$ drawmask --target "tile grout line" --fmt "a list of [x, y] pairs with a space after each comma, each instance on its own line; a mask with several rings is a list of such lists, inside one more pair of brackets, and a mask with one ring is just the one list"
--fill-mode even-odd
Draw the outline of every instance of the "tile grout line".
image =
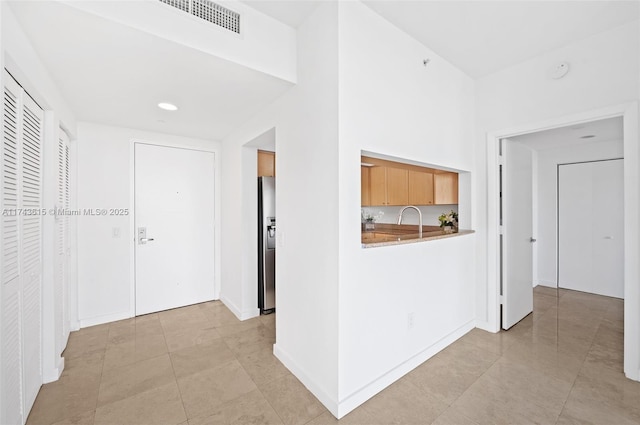
[[[451, 403], [447, 409], [455, 404], [455, 402], [471, 389], [471, 387], [481, 379], [484, 375], [488, 373], [490, 369], [502, 359], [504, 358], [506, 352], [512, 347], [518, 344], [522, 344], [524, 342], [519, 340], [519, 337], [515, 336], [515, 341], [510, 344], [503, 352], [499, 354], [499, 356], [496, 360], [492, 362], [490, 366], [475, 380]], [[462, 412], [461, 414], [466, 418], [470, 420], [475, 423], [477, 423]], [[540, 319], [549, 311], [547, 310], [540, 315]], [[558, 302], [560, 297], [554, 297], [558, 300], [556, 304], [558, 307]], [[563, 404], [563, 410], [564, 408], [564, 403], [566, 403], [566, 398]], [[438, 417], [445, 413], [443, 411]], [[574, 384], [577, 377], [577, 374], [575, 379], [574, 377]], [[568, 396], [571, 390], [568, 393], [567, 398], [568, 400]], [[555, 422], [557, 423], [558, 418]], [[559, 417], [561, 413], [557, 416]], [[533, 324], [532, 327], [533, 330]], [[502, 332], [502, 330], [499, 331]]]
[[[167, 348], [167, 353], [169, 357], [171, 364], [174, 376], [180, 397], [181, 402], [182, 406], [185, 416], [187, 425], [189, 424], [191, 419], [195, 419], [199, 416], [197, 416], [190, 418], [187, 412], [181, 388], [180, 387], [178, 378], [175, 370], [172, 353], [169, 349], [168, 345], [166, 341], [166, 332], [165, 328], [160, 320], [163, 331], [163, 334]], [[235, 353], [229, 348], [224, 339], [216, 329], [220, 326], [216, 326], [205, 314], [206, 321], [211, 325], [210, 329], [214, 329], [219, 338], [215, 339], [221, 339], [227, 348], [233, 353], [235, 359]], [[183, 348], [181, 349], [197, 347], [202, 344], [197, 343], [192, 346]], [[184, 421], [178, 424], [176, 425], [184, 424]]]
[[[471, 387], [479, 381], [498, 361], [502, 358], [504, 354], [500, 354], [498, 358], [492, 362], [485, 370], [485, 371], [480, 374], [463, 392], [455, 398], [447, 408], [435, 419], [432, 423], [436, 421], [443, 414], [450, 408], [454, 405], [457, 400], [458, 400], [471, 389]], [[470, 420], [477, 425], [477, 422], [469, 417], [463, 413], [461, 413], [464, 417]], [[477, 349], [487, 352], [492, 353], [491, 351], [485, 350], [477, 346]], [[496, 352], [492, 354], [497, 354]]]
[[[190, 419], [187, 412], [182, 393], [175, 370], [174, 364], [173, 362], [173, 358], [167, 344], [166, 343], [166, 339], [165, 330], [161, 322], [161, 326], [163, 330], [163, 336], [165, 340], [165, 344], [167, 347], [167, 352], [173, 373], [177, 389], [180, 396], [180, 400], [184, 414], [188, 425]], [[183, 421], [179, 423], [184, 423], [184, 421]]]
[[[566, 404], [573, 391], [576, 382], [585, 364], [589, 354], [593, 346], [595, 339], [595, 332], [590, 346], [586, 353], [582, 363], [581, 367], [578, 372], [574, 378], [570, 389], [568, 392], [561, 409], [559, 413], [555, 423], [557, 424], [565, 410]], [[600, 326], [602, 321], [602, 318], [601, 318], [597, 328], [598, 330]], [[597, 334], [597, 329], [596, 332]]]
[[[279, 412], [275, 408], [264, 394], [262, 390], [248, 372], [245, 367], [243, 363], [239, 360], [238, 356], [235, 352], [229, 345], [227, 342], [226, 337], [221, 336], [222, 341], [233, 354], [236, 361], [239, 363], [243, 370], [251, 380], [260, 394], [267, 403], [278, 417], [283, 425], [285, 423]], [[259, 326], [264, 326], [261, 321]]]
[[100, 371], [100, 377], [98, 386], [98, 390], [96, 396], [93, 419], [92, 421], [92, 425], [95, 425], [95, 423], [98, 407], [98, 403], [100, 396], [100, 391], [102, 387], [102, 381], [104, 374], [104, 370], [106, 359], [106, 354], [107, 348], [109, 344], [109, 336], [112, 325], [113, 324], [109, 324], [107, 331], [105, 346], [104, 345], [102, 360], [102, 367]]

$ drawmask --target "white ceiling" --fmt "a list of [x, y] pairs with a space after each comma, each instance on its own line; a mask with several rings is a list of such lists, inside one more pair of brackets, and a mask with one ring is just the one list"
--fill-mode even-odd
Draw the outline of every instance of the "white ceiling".
[[[563, 146], [573, 146], [588, 143], [611, 141], [623, 141], [623, 121], [621, 116], [612, 118], [595, 121], [528, 134], [511, 138], [508, 140], [519, 142], [526, 145], [535, 150], [541, 150]], [[588, 138], [581, 138], [584, 136], [596, 136]]]
[[[613, 0], [589, 1], [580, 0], [494, 1], [475, 0], [469, 1], [445, 0], [362, 0], [367, 6], [475, 79], [516, 64], [572, 42], [640, 18], [640, 3], [636, 0], [617, 1]], [[245, 3], [293, 27], [298, 27], [320, 2], [303, 0], [274, 1], [266, 0], [252, 0]]]
[[[221, 139], [291, 87], [290, 83], [181, 45], [81, 11], [55, 1], [35, 2], [11, 2], [11, 7], [56, 83], [80, 121], [88, 121], [213, 140]], [[161, 111], [156, 105], [161, 101], [175, 103], [180, 109], [175, 112]]]
[[[80, 120], [209, 139], [221, 139], [291, 87], [289, 83], [186, 47], [83, 12], [56, 1], [11, 1], [11, 7], [56, 83]], [[522, 61], [551, 49], [638, 18], [639, 1], [491, 1], [365, 0], [368, 6], [473, 77], [478, 77]], [[246, 0], [246, 4], [292, 27], [298, 27], [322, 1], [300, 0]], [[175, 113], [163, 112], [154, 105], [161, 101], [175, 102], [181, 109]]]
[[309, 16], [322, 1], [310, 0], [279, 0], [275, 1], [271, 0], [242, 0], [243, 3], [263, 13], [272, 17], [281, 22], [294, 28], [299, 27], [302, 22]]
[[472, 77], [478, 78], [578, 40], [639, 18], [639, 1], [449, 1], [367, 0], [365, 4]]

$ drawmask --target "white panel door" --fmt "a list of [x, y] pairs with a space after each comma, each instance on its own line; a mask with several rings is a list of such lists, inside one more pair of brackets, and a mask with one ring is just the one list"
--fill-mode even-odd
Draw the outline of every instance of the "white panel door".
[[[214, 153], [208, 152], [136, 143], [135, 148], [135, 215], [136, 237], [136, 315], [159, 311], [211, 300], [214, 295]], [[147, 241], [141, 240], [139, 232], [145, 228]]]
[[559, 219], [559, 287], [620, 298], [624, 298], [624, 236], [623, 159], [562, 165], [558, 169], [559, 195], [558, 215]]
[[503, 228], [502, 245], [503, 249], [502, 276], [503, 309], [502, 316], [502, 328], [507, 330], [533, 311], [533, 291], [532, 287], [533, 265], [532, 231], [533, 227], [532, 208], [533, 201], [532, 190], [532, 151], [524, 145], [514, 142], [503, 141], [502, 200], [502, 220]]

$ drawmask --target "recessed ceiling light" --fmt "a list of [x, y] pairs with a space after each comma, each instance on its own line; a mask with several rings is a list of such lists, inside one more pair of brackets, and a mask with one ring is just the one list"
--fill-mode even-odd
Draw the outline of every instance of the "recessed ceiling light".
[[178, 110], [178, 107], [175, 105], [170, 103], [164, 102], [162, 102], [157, 104], [157, 106], [162, 109], [169, 111], [174, 111]]
[[579, 138], [584, 139], [588, 139], [596, 137], [595, 135], [584, 135], [586, 136], [582, 136]]

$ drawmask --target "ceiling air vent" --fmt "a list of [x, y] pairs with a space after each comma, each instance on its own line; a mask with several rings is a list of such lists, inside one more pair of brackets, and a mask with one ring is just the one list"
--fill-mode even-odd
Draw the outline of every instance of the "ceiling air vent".
[[240, 34], [240, 14], [224, 7], [209, 0], [160, 0], [161, 2], [176, 8], [226, 29], [238, 34]]

